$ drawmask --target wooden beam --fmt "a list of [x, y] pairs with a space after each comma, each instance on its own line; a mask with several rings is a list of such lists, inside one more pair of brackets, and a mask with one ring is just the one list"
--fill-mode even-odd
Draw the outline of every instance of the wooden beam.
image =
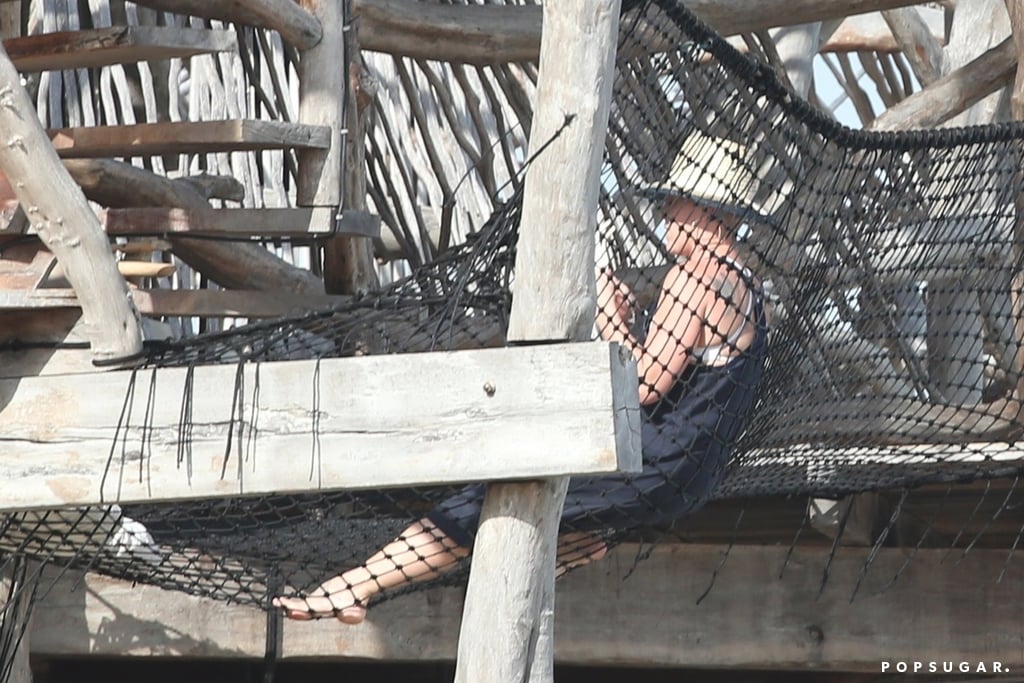
[[535, 5], [514, 5], [488, 4], [452, 5], [437, 3], [414, 2], [410, 0], [353, 0], [352, 7], [358, 20], [359, 40], [363, 49], [400, 56], [479, 64], [536, 61], [540, 50], [542, 7]]
[[87, 30], [39, 34], [4, 40], [3, 44], [16, 68], [23, 72], [86, 68], [173, 58], [185, 58], [198, 54], [232, 51], [237, 49], [237, 41], [234, 32], [223, 30], [178, 28], [147, 26], [121, 26]]
[[[129, 295], [141, 315], [152, 317], [170, 316], [269, 318], [302, 314], [310, 311], [334, 307], [349, 301], [351, 297], [243, 290], [219, 290], [199, 289], [195, 290], [131, 289]], [[81, 306], [73, 290], [62, 288], [0, 291], [0, 310], [9, 311], [51, 308], [75, 308]]]
[[1008, 38], [1001, 43], [959, 69], [935, 81], [931, 85], [888, 109], [876, 118], [869, 127], [874, 130], [895, 130], [936, 127], [952, 118], [990, 94], [1010, 83], [1016, 70], [1017, 55], [1012, 38]]
[[141, 0], [138, 4], [156, 9], [180, 14], [213, 19], [219, 19], [247, 25], [275, 30], [279, 32], [284, 41], [300, 49], [307, 49], [317, 44], [321, 39], [322, 29], [316, 18], [292, 0], [246, 0], [242, 2], [235, 0]]
[[[944, 549], [920, 549], [908, 560], [906, 549], [881, 548], [856, 599], [850, 599], [866, 558], [865, 549], [839, 548], [828, 569], [829, 580], [818, 594], [828, 560], [828, 548], [798, 547], [788, 556], [789, 546], [734, 546], [720, 569], [724, 545], [644, 545], [645, 560], [636, 561], [641, 548], [628, 544], [614, 549], [607, 560], [572, 572], [558, 584], [556, 662], [574, 665], [842, 671], [879, 673], [882, 661], [999, 662], [1012, 672], [1024, 665], [1020, 596], [1024, 591], [1021, 562], [1007, 562], [1006, 550], [974, 549], [964, 555]], [[263, 659], [266, 617], [262, 611], [97, 576], [64, 575], [36, 606], [31, 642], [33, 656], [183, 657]], [[363, 625], [341, 628], [321, 622], [285, 622], [280, 654], [285, 659], [404, 661], [450, 661], [454, 658], [464, 589], [458, 586], [424, 589], [374, 606]], [[900, 578], [883, 591], [881, 587], [901, 571]], [[110, 633], [132, 633], [132, 638], [111, 638]], [[714, 581], [706, 599], [697, 600]]]
[[228, 238], [259, 237], [277, 238], [284, 237], [311, 237], [340, 234], [348, 234], [371, 238], [380, 238], [380, 218], [364, 212], [347, 211], [339, 217], [337, 210], [329, 207], [309, 208], [218, 209], [212, 208], [155, 208], [108, 209], [100, 214], [108, 235], [169, 235], [174, 234]]
[[[236, 366], [202, 366], [194, 370], [191, 397], [191, 469], [178, 464], [185, 367], [139, 372], [135, 378], [130, 424], [116, 428], [132, 375], [126, 371], [0, 381], [0, 424], [6, 443], [0, 454], [0, 480], [23, 482], [5, 493], [0, 509], [202, 498], [348, 488], [374, 488], [617, 471], [623, 462], [631, 465], [639, 458], [639, 414], [629, 408], [628, 395], [635, 394], [635, 371], [613, 344], [596, 343], [259, 364], [259, 406], [252, 405], [257, 366], [246, 367], [243, 392], [235, 396]], [[149, 426], [141, 424], [150, 391], [154, 391]], [[259, 421], [256, 442], [247, 445], [249, 426]], [[574, 386], [574, 392], [550, 392], [552, 386]], [[107, 461], [114, 443], [122, 443], [113, 462]], [[227, 454], [225, 445], [235, 431], [234, 447]], [[240, 462], [252, 445], [252, 460]], [[235, 410], [235, 401], [245, 401], [240, 413]]]
[[63, 266], [80, 299], [84, 317], [90, 326], [90, 339], [96, 359], [107, 360], [133, 356], [141, 350], [142, 338], [139, 317], [127, 296], [127, 286], [117, 271], [108, 241], [82, 192], [59, 161], [40, 124], [33, 105], [20, 81], [20, 75], [0, 46], [0, 125], [4, 138], [0, 148], [0, 169], [8, 178], [31, 226]]
[[54, 147], [62, 158], [97, 158], [147, 156], [169, 154], [194, 154], [306, 147], [325, 148], [330, 145], [330, 128], [274, 121], [234, 119], [236, 120], [192, 122], [168, 122], [126, 125], [53, 129], [48, 132]]
[[[359, 40], [364, 50], [417, 58], [480, 64], [534, 61], [538, 58], [541, 36], [541, 8], [535, 5], [470, 4], [456, 6], [438, 3], [407, 0], [353, 0], [353, 9], [359, 21]], [[684, 4], [724, 35], [759, 31], [774, 27], [843, 18], [850, 15], [917, 4], [916, 0], [685, 0]]]
[[330, 295], [298, 294], [287, 292], [200, 289], [194, 290], [137, 289], [132, 291], [132, 299], [142, 314], [152, 317], [178, 316], [208, 318], [238, 317], [255, 319], [299, 315], [312, 311], [336, 307], [349, 302], [351, 298]]

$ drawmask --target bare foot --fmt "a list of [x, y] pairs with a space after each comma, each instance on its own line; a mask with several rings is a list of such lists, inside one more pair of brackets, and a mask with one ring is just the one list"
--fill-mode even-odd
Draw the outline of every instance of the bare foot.
[[292, 597], [278, 596], [272, 599], [273, 606], [284, 610], [285, 616], [290, 619], [302, 621], [333, 617], [346, 624], [358, 624], [364, 621], [367, 612], [366, 598], [357, 596], [355, 592], [356, 587], [352, 586], [341, 577], [337, 576], [325, 582], [305, 597]]

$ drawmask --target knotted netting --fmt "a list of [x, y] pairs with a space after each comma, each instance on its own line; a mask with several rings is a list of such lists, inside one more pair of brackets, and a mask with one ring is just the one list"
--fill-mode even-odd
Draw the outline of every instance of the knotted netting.
[[[573, 480], [562, 527], [577, 549], [565, 548], [565, 564], [602, 555], [607, 544], [648, 528], [673, 528], [708, 500], [773, 494], [826, 496], [1018, 475], [1018, 348], [1020, 247], [1016, 227], [1024, 129], [1016, 125], [873, 135], [842, 128], [788, 91], [769, 68], [736, 52], [671, 0], [652, 0], [624, 10], [595, 236], [598, 304], [594, 335], [622, 341], [639, 359], [645, 471], [638, 475]], [[363, 561], [395, 538], [408, 552], [384, 552], [394, 571], [411, 579], [412, 565], [425, 559], [435, 574], [455, 564], [472, 541], [482, 488], [472, 486], [278, 495], [177, 504], [23, 512], [4, 518], [4, 545], [19, 554], [227, 600], [266, 606], [275, 594], [309, 595], [309, 611], [329, 614], [345, 603], [313, 604], [321, 581]], [[466, 241], [387, 288], [332, 309], [151, 347], [145, 369], [265, 362], [501, 346], [515, 290], [515, 250], [522, 196], [521, 178], [505, 189], [500, 209]], [[183, 441], [202, 417], [189, 414], [188, 387], [182, 395]], [[386, 568], [364, 571], [376, 594]], [[246, 448], [259, 449], [259, 430], [246, 430]], [[344, 593], [356, 584], [345, 578], [328, 592]], [[147, 415], [143, 395], [134, 415]]]

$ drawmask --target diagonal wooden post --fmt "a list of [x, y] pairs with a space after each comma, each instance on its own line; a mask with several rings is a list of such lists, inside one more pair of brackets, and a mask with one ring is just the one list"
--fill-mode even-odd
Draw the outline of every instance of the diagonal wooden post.
[[[527, 170], [522, 221], [517, 253], [515, 290], [508, 341], [584, 340], [590, 337], [595, 307], [594, 278], [594, 236], [600, 175], [613, 78], [620, 0], [549, 0], [544, 6], [537, 99], [530, 146], [534, 151], [551, 142]], [[551, 646], [556, 540], [568, 479], [563, 479], [490, 485], [483, 505], [459, 641], [456, 681], [466, 683], [488, 681], [553, 681], [553, 650]], [[573, 387], [552, 387], [553, 391], [571, 392]]]
[[0, 45], [0, 130], [4, 131], [0, 144], [0, 168], [10, 180], [18, 200], [39, 237], [58, 259], [76, 292], [89, 328], [89, 337], [94, 358], [104, 360], [133, 356], [141, 350], [141, 327], [138, 314], [130, 299], [125, 281], [119, 274], [107, 239], [96, 215], [90, 208], [81, 189], [71, 178], [59, 159], [39, 121], [35, 110], [6, 51]]

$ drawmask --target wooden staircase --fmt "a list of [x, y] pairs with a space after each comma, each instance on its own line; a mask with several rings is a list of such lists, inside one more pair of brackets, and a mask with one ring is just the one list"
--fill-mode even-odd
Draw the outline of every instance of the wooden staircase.
[[[159, 237], [161, 246], [174, 252], [188, 238], [190, 250], [204, 249], [200, 236], [215, 250], [211, 237], [233, 241], [208, 259], [214, 262], [234, 250], [262, 259], [272, 258], [253, 242], [263, 239], [314, 240], [336, 236], [379, 237], [380, 219], [364, 211], [338, 212], [339, 196], [331, 204], [280, 208], [215, 208], [184, 191], [179, 206], [173, 194], [159, 205], [132, 204], [104, 205], [96, 213], [107, 234], [129, 244], [143, 237]], [[60, 159], [126, 159], [174, 155], [286, 150], [320, 153], [321, 159], [341, 140], [337, 115], [330, 125], [244, 118], [182, 122], [178, 121], [49, 129], [47, 133]], [[22, 72], [94, 68], [229, 52], [240, 49], [233, 30], [148, 26], [116, 26], [104, 28], [8, 38], [2, 42], [14, 66]], [[300, 312], [335, 304], [341, 299], [303, 291], [250, 291], [172, 290], [156, 288], [174, 270], [170, 263], [127, 259], [124, 249], [119, 269], [133, 287], [131, 296], [143, 316], [264, 317]], [[76, 307], [79, 302], [65, 280], [52, 277], [53, 256], [42, 250], [32, 262], [5, 268], [0, 254], [0, 311], [41, 311]], [[0, 247], [31, 237], [35, 231], [17, 207], [11, 188], [0, 182], [0, 202], [6, 205], [0, 226]], [[131, 195], [135, 188], [126, 185], [123, 193]], [[172, 182], [154, 175], [153, 182]]]

